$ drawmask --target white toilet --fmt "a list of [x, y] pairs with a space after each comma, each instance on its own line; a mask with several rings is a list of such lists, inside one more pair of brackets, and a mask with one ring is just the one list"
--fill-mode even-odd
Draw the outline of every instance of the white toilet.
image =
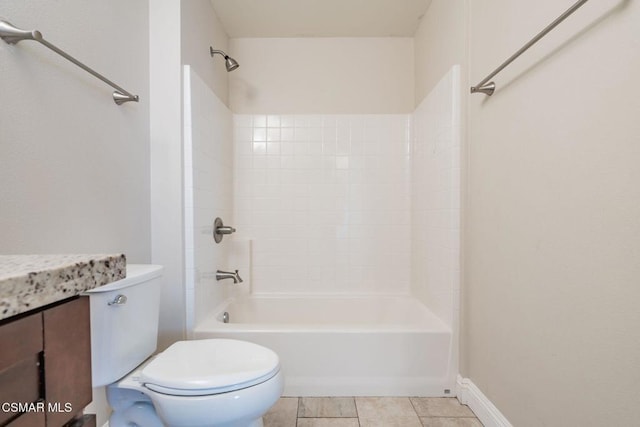
[[109, 422], [109, 427], [261, 427], [263, 414], [278, 400], [283, 390], [283, 380], [277, 354], [267, 348], [248, 342], [225, 339], [213, 339], [176, 342], [163, 352], [148, 358], [156, 350], [162, 267], [151, 265], [128, 265], [126, 278], [87, 292], [90, 298], [91, 312], [93, 387], [107, 385], [107, 397], [113, 412]]

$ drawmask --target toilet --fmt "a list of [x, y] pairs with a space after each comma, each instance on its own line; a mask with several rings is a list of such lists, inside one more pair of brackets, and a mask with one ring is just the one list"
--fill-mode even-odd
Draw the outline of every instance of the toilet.
[[159, 313], [162, 267], [153, 265], [128, 265], [126, 278], [89, 291], [91, 311], [92, 379], [94, 387], [107, 386], [107, 399], [113, 411], [108, 427], [263, 427], [262, 417], [279, 398], [284, 386], [278, 355], [269, 349], [253, 343], [228, 339], [209, 339], [176, 342], [161, 353], [151, 356], [156, 351]]

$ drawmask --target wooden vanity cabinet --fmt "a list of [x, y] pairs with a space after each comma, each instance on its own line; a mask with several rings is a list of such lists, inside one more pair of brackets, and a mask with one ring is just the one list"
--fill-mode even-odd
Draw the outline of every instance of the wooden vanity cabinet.
[[34, 403], [31, 409], [18, 416], [16, 412], [0, 410], [0, 426], [17, 427], [30, 427], [95, 426], [95, 416], [82, 416], [82, 409], [92, 401], [91, 373], [91, 351], [89, 305], [89, 297], [76, 297], [15, 320], [9, 319], [0, 325], [0, 404], [23, 403]]
[[92, 401], [91, 370], [91, 347], [89, 297], [81, 297], [64, 304], [43, 311], [44, 337], [44, 373], [45, 397], [48, 408], [57, 407], [59, 412], [50, 411], [46, 412], [47, 426], [62, 426], [80, 412]]
[[[37, 402], [41, 397], [40, 376], [41, 368], [41, 356], [43, 349], [42, 315], [38, 313], [8, 323], [0, 327], [0, 405], [4, 405], [0, 411], [0, 425], [4, 425], [17, 415], [9, 405], [15, 402]], [[43, 424], [31, 424], [34, 426]]]

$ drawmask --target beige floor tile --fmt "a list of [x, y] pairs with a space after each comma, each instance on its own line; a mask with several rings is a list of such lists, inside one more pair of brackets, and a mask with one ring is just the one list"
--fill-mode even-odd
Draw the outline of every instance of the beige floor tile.
[[298, 420], [297, 427], [359, 427], [359, 423], [357, 418], [299, 418]]
[[355, 401], [353, 397], [302, 397], [298, 407], [298, 417], [327, 418], [337, 417], [340, 418], [357, 418], [358, 415], [356, 411]]
[[409, 399], [405, 397], [356, 397], [356, 404], [359, 418], [374, 418], [384, 416], [406, 416], [417, 415]]
[[378, 418], [359, 418], [360, 427], [422, 427], [422, 423], [416, 414], [412, 416], [385, 416]]
[[422, 427], [419, 419], [409, 399], [410, 398], [386, 397], [356, 397], [356, 403], [361, 427]]
[[483, 427], [483, 425], [477, 418], [463, 417], [433, 417], [435, 418], [427, 417], [420, 417], [424, 427]]
[[456, 398], [411, 398], [411, 401], [417, 413], [420, 417], [475, 417], [475, 415], [466, 405], [462, 405]]
[[284, 397], [286, 398], [280, 398], [278, 402], [263, 416], [264, 427], [296, 427], [298, 402], [298, 398]]

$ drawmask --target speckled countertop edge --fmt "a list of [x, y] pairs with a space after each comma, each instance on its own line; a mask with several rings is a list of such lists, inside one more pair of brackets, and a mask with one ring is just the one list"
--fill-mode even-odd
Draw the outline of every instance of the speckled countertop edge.
[[84, 291], [98, 287], [126, 277], [126, 257], [122, 254], [77, 254], [72, 255], [0, 255], [0, 320], [22, 313], [80, 294]]

